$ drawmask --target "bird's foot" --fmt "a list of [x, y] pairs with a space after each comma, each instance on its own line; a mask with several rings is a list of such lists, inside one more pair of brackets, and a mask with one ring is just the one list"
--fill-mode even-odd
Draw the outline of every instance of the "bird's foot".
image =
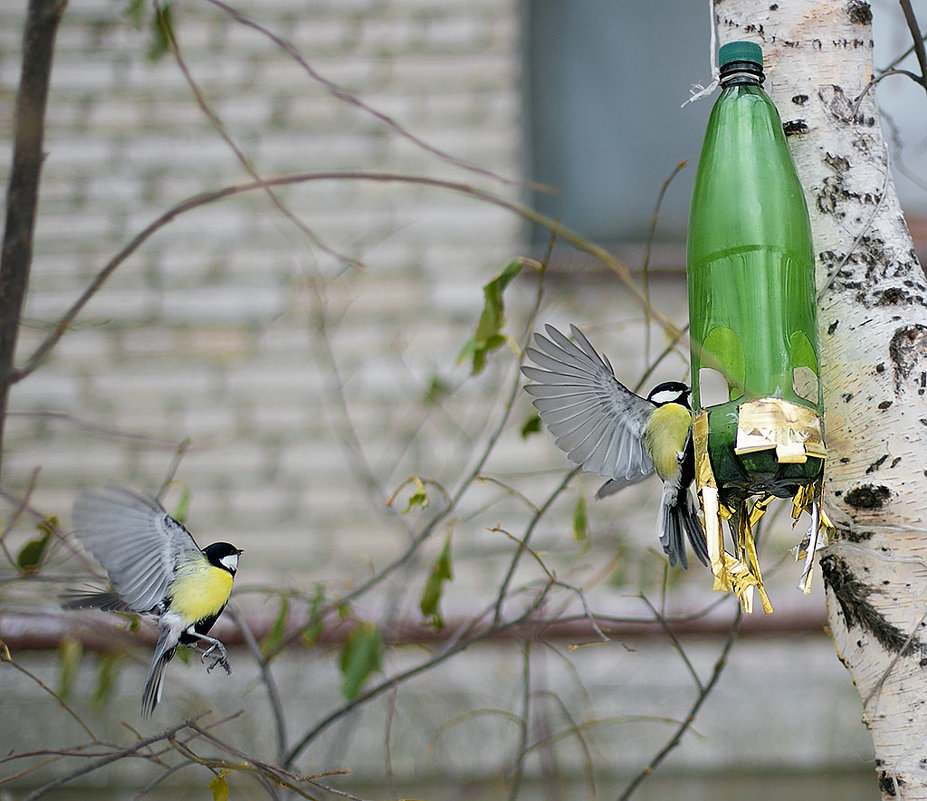
[[[207, 648], [200, 651], [201, 655], [201, 663], [205, 664], [208, 656], [212, 660], [207, 667], [207, 673], [211, 673], [217, 665], [221, 665], [228, 675], [232, 672], [228, 661], [226, 649], [219, 640], [213, 640], [210, 638], [211, 645]], [[213, 652], [218, 651], [218, 653]]]
[[213, 657], [213, 661], [207, 666], [207, 673], [211, 673], [214, 668], [220, 664], [228, 676], [231, 674], [231, 667], [226, 656], [217, 654]]

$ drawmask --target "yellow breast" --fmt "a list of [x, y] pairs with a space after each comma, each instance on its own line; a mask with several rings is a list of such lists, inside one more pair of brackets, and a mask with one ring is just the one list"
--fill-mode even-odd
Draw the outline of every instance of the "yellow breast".
[[170, 588], [171, 602], [171, 610], [179, 614], [187, 620], [194, 622], [216, 615], [228, 600], [233, 584], [233, 576], [227, 571], [213, 566], [204, 560], [187, 566], [180, 570]]
[[657, 408], [649, 420], [644, 433], [643, 441], [651, 456], [657, 473], [663, 480], [672, 477], [678, 469], [677, 453], [683, 450], [691, 423], [691, 414], [685, 407], [679, 404], [671, 403]]

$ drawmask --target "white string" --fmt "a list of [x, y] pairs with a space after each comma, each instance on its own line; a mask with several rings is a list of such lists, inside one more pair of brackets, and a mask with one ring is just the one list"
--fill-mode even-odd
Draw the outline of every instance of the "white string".
[[717, 35], [714, 11], [714, 0], [708, 0], [710, 23], [710, 56], [712, 80], [706, 87], [700, 84], [693, 84], [690, 90], [690, 97], [680, 105], [683, 107], [691, 103], [711, 95], [719, 87], [719, 70], [717, 62]]

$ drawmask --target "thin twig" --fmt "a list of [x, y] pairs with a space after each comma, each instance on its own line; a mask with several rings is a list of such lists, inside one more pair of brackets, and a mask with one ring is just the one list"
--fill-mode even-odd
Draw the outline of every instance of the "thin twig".
[[704, 691], [704, 686], [698, 674], [687, 655], [678, 638], [667, 623], [663, 613], [658, 611], [643, 593], [639, 596], [649, 608], [674, 647], [680, 655], [687, 669], [694, 681], [697, 689], [700, 693]]
[[15, 526], [29, 506], [29, 501], [34, 490], [39, 472], [39, 467], [32, 471], [26, 491], [18, 500], [14, 509], [0, 536], [0, 547], [13, 568], [20, 569], [16, 560], [6, 547], [5, 538]]
[[358, 707], [405, 681], [431, 669], [473, 645], [483, 641], [507, 629], [517, 626], [531, 618], [542, 605], [551, 586], [549, 583], [542, 588], [533, 601], [518, 617], [487, 629], [469, 639], [456, 642], [453, 647], [444, 649], [432, 658], [387, 679], [334, 710], [307, 731], [297, 744], [292, 747], [283, 763], [283, 767], [289, 767], [299, 756], [302, 752], [320, 733]]
[[266, 690], [274, 722], [277, 741], [277, 749], [278, 759], [282, 761], [287, 749], [286, 720], [279, 692], [269, 662], [263, 655], [259, 644], [245, 618], [234, 606], [230, 606], [225, 610], [239, 629], [248, 648], [254, 658], [261, 675], [261, 681]]
[[[199, 107], [219, 135], [232, 151], [239, 162], [254, 180], [260, 181], [261, 177], [252, 163], [230, 135], [221, 119], [209, 103], [193, 76], [182, 54], [178, 43], [171, 30], [167, 30], [167, 39], [171, 52]], [[345, 265], [359, 269], [364, 268], [363, 264], [342, 254], [329, 246], [290, 210], [271, 187], [267, 186], [265, 192], [272, 203], [282, 215], [302, 233], [311, 244]], [[155, 10], [161, 14], [161, 0], [153, 0]]]
[[77, 713], [66, 703], [62, 697], [31, 672], [17, 663], [10, 654], [5, 645], [0, 644], [0, 650], [2, 650], [2, 654], [0, 654], [0, 666], [4, 663], [8, 664], [21, 673], [29, 678], [54, 699], [78, 724], [87, 734], [96, 745], [101, 742], [89, 727]]
[[186, 437], [176, 446], [174, 455], [160, 486], [155, 495], [156, 498], [161, 498], [173, 481], [181, 461], [185, 455], [192, 443], [192, 438]]
[[641, 771], [625, 788], [622, 794], [618, 797], [618, 801], [627, 801], [641, 783], [653, 773], [671, 751], [678, 746], [683, 736], [692, 725], [700, 709], [713, 690], [727, 664], [727, 658], [736, 640], [740, 624], [743, 618], [742, 610], [738, 604], [730, 631], [714, 667], [711, 677], [698, 694], [686, 718], [682, 721], [673, 735]]
[[645, 359], [650, 360], [650, 337], [651, 333], [649, 322], [651, 306], [650, 302], [649, 271], [650, 259], [657, 226], [663, 201], [670, 184], [686, 165], [686, 160], [682, 160], [674, 169], [668, 177], [664, 180], [658, 193], [646, 242], [642, 266], [642, 279], [645, 302], [645, 344], [644, 349]]
[[520, 735], [517, 751], [517, 755], [508, 797], [509, 801], [517, 801], [524, 776], [524, 765], [528, 750], [528, 743], [530, 728], [531, 688], [531, 662], [532, 640], [529, 636], [524, 641], [522, 659], [522, 708], [520, 720]]
[[167, 740], [181, 730], [195, 725], [196, 721], [208, 712], [204, 712], [196, 717], [180, 722], [158, 734], [143, 739], [127, 747], [117, 751], [90, 764], [85, 765], [66, 775], [59, 777], [35, 791], [26, 797], [25, 801], [34, 801], [54, 789], [70, 782], [79, 777], [93, 772], [107, 765], [134, 754], [148, 746], [161, 741]]
[[[434, 155], [442, 161], [507, 185], [524, 186], [524, 182], [505, 178], [489, 170], [458, 158], [429, 144], [384, 113], [379, 111], [339, 85], [323, 76], [310, 65], [294, 45], [237, 10], [218, 0], [207, 0], [212, 4], [230, 16], [237, 22], [258, 32], [266, 37], [298, 63], [310, 78], [320, 84], [335, 98], [357, 108], [386, 125], [399, 135], [424, 151]], [[529, 184], [527, 188], [550, 190], [535, 184]]]
[[905, 20], [912, 37], [912, 45], [922, 74], [914, 80], [918, 83], [927, 91], [927, 53], [920, 29], [910, 0], [899, 0]]
[[[198, 194], [179, 203], [161, 214], [138, 233], [104, 266], [21, 367], [13, 371], [10, 383], [16, 383], [32, 373], [47, 357], [84, 307], [121, 264], [152, 236], [179, 216], [211, 203], [271, 187], [293, 185], [307, 182], [350, 180], [384, 183], [415, 184], [448, 191], [494, 205], [541, 226], [599, 260], [618, 277], [627, 290], [644, 307], [647, 301], [634, 281], [626, 264], [601, 247], [592, 243], [559, 222], [527, 207], [466, 183], [398, 173], [359, 171], [327, 171], [294, 174], [231, 186]], [[678, 336], [680, 330], [672, 319], [652, 308], [650, 314], [667, 332], [670, 337]]]
[[568, 706], [558, 694], [551, 691], [536, 691], [535, 695], [549, 697], [555, 701], [562, 715], [566, 718], [570, 725], [565, 731], [547, 734], [544, 738], [537, 741], [528, 748], [529, 752], [539, 748], [551, 746], [561, 740], [573, 737], [577, 742], [583, 755], [583, 766], [589, 788], [589, 799], [594, 801], [597, 795], [592, 752], [583, 734], [583, 730], [589, 726], [577, 722], [570, 711]]

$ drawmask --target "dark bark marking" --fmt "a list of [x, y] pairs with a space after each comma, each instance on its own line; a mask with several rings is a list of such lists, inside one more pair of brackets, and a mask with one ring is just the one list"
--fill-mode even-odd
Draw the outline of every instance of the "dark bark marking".
[[872, 11], [868, 3], [861, 0], [851, 0], [846, 7], [846, 12], [848, 17], [852, 23], [862, 25], [869, 25], [872, 21]]
[[898, 328], [889, 343], [889, 354], [893, 364], [896, 392], [902, 388], [916, 366], [923, 361], [924, 355], [927, 351], [927, 326], [919, 324]]
[[916, 636], [911, 636], [897, 626], [887, 621], [868, 599], [874, 590], [859, 580], [852, 572], [847, 563], [832, 554], [822, 557], [820, 562], [823, 577], [827, 586], [833, 594], [841, 609], [847, 628], [856, 627], [871, 634], [886, 651], [904, 656], [921, 655], [925, 650], [923, 642]]
[[844, 528], [837, 528], [834, 535], [835, 540], [852, 542], [856, 543], [868, 541], [874, 536], [874, 532], [870, 531], [861, 531]]
[[904, 785], [904, 781], [897, 777], [889, 774], [885, 771], [880, 771], [878, 783], [881, 792], [887, 796], [896, 797], [898, 788]]
[[855, 487], [846, 494], [846, 503], [857, 509], [881, 509], [890, 498], [891, 494], [890, 490], [883, 485], [877, 485], [868, 484]]

